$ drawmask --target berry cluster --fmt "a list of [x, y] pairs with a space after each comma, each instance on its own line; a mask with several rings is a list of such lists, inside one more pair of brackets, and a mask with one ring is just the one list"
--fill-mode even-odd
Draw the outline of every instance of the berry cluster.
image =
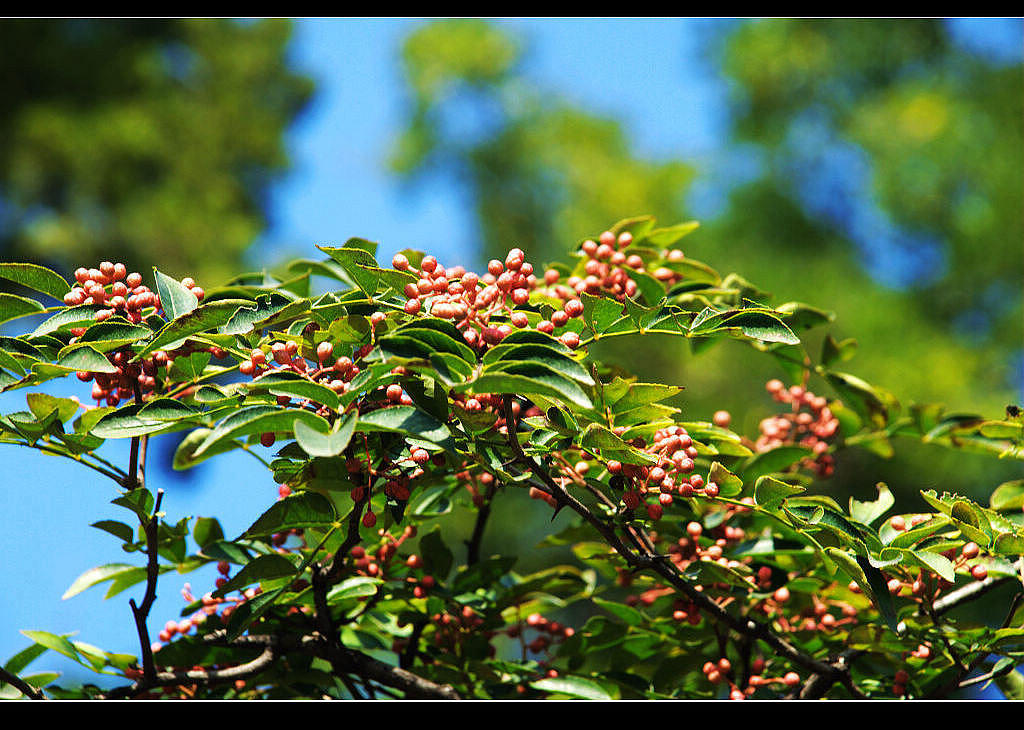
[[[538, 282], [533, 265], [525, 260], [525, 253], [520, 249], [514, 248], [507, 255], [504, 263], [497, 259], [489, 261], [487, 272], [481, 276], [460, 266], [447, 269], [432, 256], [423, 257], [417, 270], [404, 254], [397, 254], [392, 261], [393, 268], [419, 276], [416, 282], [407, 284], [403, 292], [407, 300], [403, 308], [407, 314], [416, 315], [425, 311], [432, 316], [454, 321], [463, 334], [464, 341], [472, 347], [482, 350], [499, 343], [515, 328], [525, 328], [530, 325], [527, 313], [514, 308], [529, 303], [531, 291], [537, 288]], [[579, 345], [578, 334], [573, 337], [563, 337], [563, 343], [571, 348]], [[491, 320], [508, 319], [506, 323]], [[578, 313], [582, 314], [582, 302]]]
[[[96, 311], [94, 317], [97, 322], [104, 321], [117, 314], [124, 316], [130, 323], [142, 322], [144, 309], [151, 308], [157, 313], [161, 308], [160, 297], [143, 283], [142, 274], [128, 271], [123, 263], [102, 262], [98, 268], [77, 268], [74, 275], [76, 283], [70, 292], [64, 296], [64, 302], [67, 306], [96, 305], [104, 307]], [[192, 278], [184, 278], [181, 283], [190, 290], [200, 301], [206, 296], [204, 291]]]
[[[621, 301], [636, 296], [637, 285], [630, 273], [647, 273], [643, 259], [638, 254], [629, 254], [625, 251], [633, 242], [632, 233], [624, 232], [616, 236], [612, 231], [604, 231], [597, 240], [586, 240], [581, 246], [580, 255], [585, 258], [584, 269], [585, 276], [570, 276], [565, 285], [558, 285], [560, 274], [554, 268], [545, 272], [545, 283], [550, 287], [554, 287], [556, 295], [566, 299], [586, 292], [594, 295], [607, 294]], [[667, 285], [673, 284], [683, 277], [669, 267], [657, 267], [650, 275]], [[681, 261], [685, 256], [678, 248], [662, 252], [667, 261]]]
[[130, 348], [120, 349], [106, 354], [107, 359], [116, 369], [110, 373], [79, 371], [75, 374], [81, 382], [93, 382], [91, 397], [99, 403], [104, 402], [111, 407], [134, 397], [136, 387], [142, 400], [161, 390], [163, 384], [167, 383], [175, 358], [186, 357], [195, 352], [209, 352], [213, 357], [218, 359], [226, 357], [226, 352], [220, 347], [197, 347], [187, 344], [174, 351], [156, 351], [149, 357], [137, 362], [130, 362], [135, 354]]
[[761, 687], [780, 685], [787, 688], [794, 688], [801, 683], [799, 675], [794, 671], [786, 672], [782, 677], [766, 677], [761, 674], [764, 670], [766, 663], [764, 659], [759, 657], [751, 662], [751, 675], [747, 678], [746, 687], [742, 689], [736, 684], [734, 670], [731, 662], [727, 657], [723, 657], [717, 662], [706, 661], [702, 668], [703, 673], [709, 682], [713, 684], [726, 684], [729, 688], [729, 700], [743, 700], [752, 695]]
[[758, 452], [767, 451], [783, 445], [797, 444], [810, 448], [814, 456], [804, 460], [804, 466], [815, 469], [821, 477], [829, 477], [834, 471], [834, 458], [828, 451], [830, 444], [829, 440], [837, 434], [839, 422], [830, 409], [826, 399], [813, 393], [802, 386], [793, 386], [787, 389], [781, 381], [774, 379], [766, 383], [766, 388], [777, 402], [791, 404], [791, 412], [765, 418], [760, 424], [761, 435], [754, 446]]

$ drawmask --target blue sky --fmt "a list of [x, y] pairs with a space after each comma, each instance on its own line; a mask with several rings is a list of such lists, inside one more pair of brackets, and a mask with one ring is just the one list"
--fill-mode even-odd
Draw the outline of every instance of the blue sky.
[[[463, 192], [445, 183], [409, 192], [397, 183], [384, 167], [388, 149], [399, 129], [403, 102], [397, 48], [416, 21], [390, 20], [297, 21], [292, 57], [296, 66], [316, 77], [318, 97], [287, 137], [295, 168], [273, 193], [269, 211], [271, 227], [251, 252], [254, 262], [314, 255], [313, 243], [338, 242], [355, 235], [381, 241], [383, 254], [409, 247], [440, 251], [444, 261], [474, 263], [474, 228]], [[704, 169], [736, 167], [724, 154], [726, 86], [700, 56], [699, 35], [715, 21], [504, 20], [527, 40], [526, 71], [534, 81], [585, 107], [620, 119], [641, 156], [674, 156], [694, 161]], [[126, 513], [108, 503], [117, 495], [112, 483], [73, 464], [8, 446], [0, 452], [7, 488], [0, 491], [0, 513], [8, 519], [0, 540], [0, 580], [9, 591], [0, 601], [0, 663], [29, 643], [17, 630], [79, 631], [77, 638], [112, 651], [138, 653], [127, 601], [137, 590], [103, 602], [103, 589], [94, 589], [65, 602], [60, 597], [78, 575], [97, 564], [141, 561], [121, 552], [115, 539], [85, 525], [103, 519], [125, 519]], [[164, 505], [172, 521], [186, 515], [219, 515], [226, 532], [236, 536], [276, 498], [276, 485], [252, 457], [236, 454], [206, 462], [190, 481], [153, 468], [150, 485], [167, 489]], [[1001, 61], [1019, 61], [1021, 25], [969, 21], [955, 24], [965, 44]], [[183, 606], [178, 590], [188, 580], [199, 594], [209, 589], [215, 576], [208, 570], [187, 576], [165, 575], [151, 621], [153, 634]], [[705, 174], [695, 187], [694, 208], [714, 212], [722, 181]], [[2, 412], [24, 409], [24, 390], [0, 395]], [[50, 391], [58, 395], [86, 394], [74, 379], [56, 383]], [[55, 656], [36, 661], [32, 668], [75, 670]], [[110, 459], [126, 462], [127, 444], [112, 444]]]

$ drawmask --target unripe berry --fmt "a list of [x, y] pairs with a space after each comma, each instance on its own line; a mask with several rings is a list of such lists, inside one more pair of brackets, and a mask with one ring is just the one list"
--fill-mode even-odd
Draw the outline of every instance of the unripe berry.
[[570, 331], [562, 334], [559, 340], [567, 347], [571, 349], [577, 348], [580, 344], [580, 338], [578, 334]]
[[575, 318], [583, 314], [584, 309], [582, 301], [579, 299], [569, 299], [563, 307], [563, 311], [571, 318]]

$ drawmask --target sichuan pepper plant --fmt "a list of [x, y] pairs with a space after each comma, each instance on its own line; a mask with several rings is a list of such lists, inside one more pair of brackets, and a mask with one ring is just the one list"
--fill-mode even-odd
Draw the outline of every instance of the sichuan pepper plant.
[[[516, 248], [478, 274], [408, 250], [381, 267], [374, 244], [361, 239], [321, 249], [327, 259], [294, 261], [285, 280], [248, 276], [208, 289], [154, 270], [150, 280], [111, 261], [75, 271], [72, 285], [57, 273], [29, 264], [0, 263], [0, 277], [61, 302], [53, 307], [21, 294], [0, 294], [3, 320], [45, 314], [33, 331], [0, 338], [0, 388], [28, 388], [27, 409], [0, 417], [0, 442], [71, 459], [107, 478], [125, 519], [95, 523], [137, 560], [90, 569], [69, 588], [68, 596], [103, 584], [110, 597], [137, 586], [124, 617], [138, 635], [138, 655], [111, 654], [67, 636], [25, 630], [32, 643], [0, 669], [5, 696], [119, 698], [374, 698], [934, 698], [993, 681], [1009, 696], [1022, 697], [1024, 645], [1024, 480], [978, 487], [991, 493], [986, 505], [951, 491], [921, 491], [927, 511], [907, 512], [884, 483], [870, 502], [829, 492], [828, 479], [848, 451], [910, 440], [1022, 459], [1022, 415], [1012, 407], [1002, 419], [949, 415], [936, 406], [902, 407], [892, 395], [840, 369], [853, 347], [824, 333], [821, 352], [810, 352], [800, 335], [831, 324], [832, 314], [802, 303], [772, 304], [740, 274], [722, 275], [677, 247], [696, 224], [658, 228], [650, 217], [623, 221], [577, 247], [569, 263], [538, 267]], [[750, 435], [733, 431], [731, 413], [685, 414], [667, 403], [682, 387], [643, 381], [593, 360], [589, 351], [601, 340], [633, 337], [638, 358], [650, 333], [689, 339], [695, 356], [720, 339], [740, 340], [779, 365], [763, 396], [779, 410]], [[188, 508], [146, 471], [151, 440], [175, 433], [180, 442], [172, 465], [179, 470], [242, 448], [263, 462], [277, 499], [266, 511], [254, 506], [249, 529], [229, 537], [215, 517], [167, 518]], [[538, 500], [548, 533], [539, 548], [571, 548], [572, 561], [523, 575], [514, 555], [486, 555], [481, 545], [495, 523], [523, 527], [516, 491]], [[27, 666], [48, 651], [59, 652], [103, 676], [98, 684], [71, 688]], [[1006, 605], [986, 623], [972, 622], [962, 608], [1001, 586]], [[82, 381], [80, 398], [58, 398], [33, 389], [62, 376]], [[158, 590], [182, 591], [181, 615], [156, 617], [151, 610]], [[200, 589], [167, 582], [209, 563], [220, 577]], [[102, 454], [112, 438], [130, 441], [129, 463], [115, 464]], [[331, 279], [337, 290], [312, 295], [311, 276]], [[470, 530], [457, 529], [453, 514], [473, 514]]]

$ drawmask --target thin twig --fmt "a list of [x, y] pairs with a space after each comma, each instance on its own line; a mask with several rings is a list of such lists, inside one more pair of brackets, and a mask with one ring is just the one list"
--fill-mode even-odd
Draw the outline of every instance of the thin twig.
[[0, 666], [0, 681], [11, 685], [17, 689], [24, 695], [34, 700], [42, 700], [46, 698], [42, 691], [26, 682], [13, 673], [12, 673]]
[[147, 569], [147, 586], [141, 606], [137, 606], [133, 598], [129, 601], [135, 621], [142, 654], [144, 677], [149, 684], [155, 681], [157, 674], [147, 624], [148, 615], [156, 598], [156, 588], [159, 575], [158, 542], [159, 513], [164, 492], [158, 489], [153, 515], [145, 526], [145, 532], [148, 558]]
[[611, 526], [603, 521], [561, 487], [523, 451], [516, 434], [518, 425], [513, 416], [510, 396], [505, 396], [503, 402], [508, 441], [518, 461], [534, 475], [543, 481], [560, 507], [569, 507], [595, 528], [610, 546], [623, 557], [632, 568], [652, 570], [685, 595], [703, 612], [741, 634], [765, 642], [779, 655], [787, 658], [811, 672], [824, 675], [834, 682], [847, 675], [848, 667], [840, 663], [832, 664], [818, 660], [803, 653], [790, 643], [773, 633], [769, 625], [734, 616], [692, 585], [683, 577], [674, 564], [657, 556], [639, 554], [626, 546]]
[[495, 480], [488, 485], [487, 492], [477, 514], [472, 534], [467, 542], [467, 566], [472, 566], [479, 562], [481, 545], [487, 521], [491, 512], [491, 504], [496, 492], [497, 481]]

